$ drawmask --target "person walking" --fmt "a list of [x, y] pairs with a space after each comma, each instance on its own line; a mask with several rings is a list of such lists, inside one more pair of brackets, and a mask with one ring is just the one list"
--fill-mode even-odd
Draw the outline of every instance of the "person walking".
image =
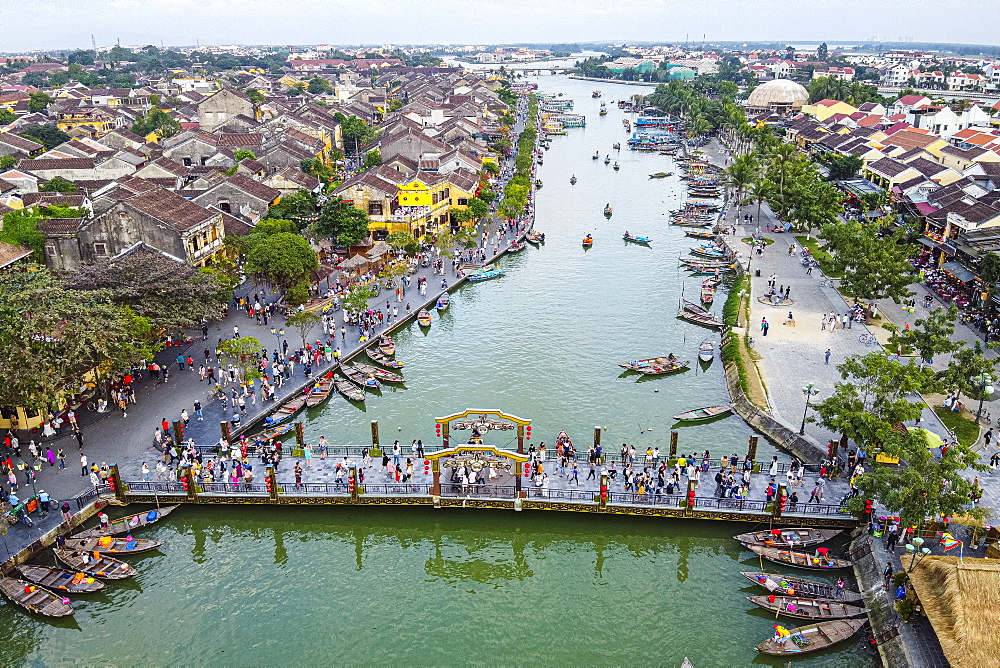
[[770, 326], [768, 322], [766, 321], [766, 317], [762, 319], [761, 327], [762, 335], [762, 336], [766, 337], [767, 335], [768, 330]]
[[993, 434], [993, 430], [991, 426], [985, 433], [983, 437], [984, 439], [985, 447], [988, 449], [990, 446]]
[[86, 455], [84, 453], [80, 453], [81, 476], [83, 477], [87, 476], [89, 472], [88, 469], [88, 463]]
[[886, 565], [883, 571], [883, 574], [886, 588], [888, 589], [894, 574], [894, 569], [892, 565], [891, 561], [887, 561]]
[[578, 465], [574, 463], [569, 483], [574, 483], [579, 486], [579, 470]]
[[829, 365], [829, 361], [831, 356], [831, 349], [829, 348], [825, 351], [824, 356], [826, 365]]
[[893, 523], [888, 529], [886, 548], [889, 552], [894, 552], [894, 549], [898, 541], [899, 535], [899, 526]]
[[57, 456], [59, 463], [58, 469], [66, 469], [66, 455], [63, 449], [59, 448]]

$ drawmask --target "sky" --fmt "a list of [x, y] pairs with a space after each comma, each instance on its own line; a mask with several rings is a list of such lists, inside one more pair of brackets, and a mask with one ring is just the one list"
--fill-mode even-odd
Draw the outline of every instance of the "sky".
[[995, 27], [1000, 23], [1000, 0], [0, 0], [0, 52], [28, 51], [33, 49], [90, 48], [92, 33], [100, 46], [121, 45], [258, 44], [487, 44], [516, 42], [649, 41], [665, 43], [691, 41], [771, 40], [798, 43], [826, 41], [832, 45], [866, 39], [995, 44], [1000, 40]]

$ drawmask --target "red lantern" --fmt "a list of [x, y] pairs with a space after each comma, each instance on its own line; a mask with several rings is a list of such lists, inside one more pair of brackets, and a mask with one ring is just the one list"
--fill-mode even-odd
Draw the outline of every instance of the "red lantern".
[[688, 490], [688, 507], [693, 508], [695, 504], [696, 494], [694, 490]]
[[425, 459], [424, 462], [424, 475], [430, 475], [430, 460]]
[[787, 506], [787, 499], [788, 497], [784, 495], [783, 494], [780, 498], [779, 503], [779, 507], [780, 511], [785, 511]]
[[600, 499], [603, 503], [608, 501], [608, 489], [607, 485], [600, 485]]
[[189, 492], [189, 486], [186, 474], [185, 476], [182, 477], [181, 482], [182, 487], [185, 492]]
[[864, 503], [864, 511], [866, 515], [871, 516], [874, 511], [873, 505], [874, 501], [870, 499], [866, 499]]
[[107, 484], [110, 490], [110, 491], [114, 492], [116, 489], [115, 481], [115, 477], [113, 475], [109, 475], [107, 479]]
[[353, 476], [348, 477], [348, 489], [349, 493], [353, 494], [355, 491], [355, 480]]

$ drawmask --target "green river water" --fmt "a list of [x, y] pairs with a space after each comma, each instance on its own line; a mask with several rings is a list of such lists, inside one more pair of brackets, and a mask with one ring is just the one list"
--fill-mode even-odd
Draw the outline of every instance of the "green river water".
[[[685, 656], [700, 666], [782, 665], [752, 649], [772, 632], [773, 617], [745, 600], [759, 592], [738, 573], [759, 568], [758, 559], [730, 538], [751, 525], [549, 513], [450, 510], [220, 507], [183, 509], [142, 536], [165, 541], [162, 552], [132, 558], [140, 573], [134, 581], [112, 583], [105, 593], [75, 599], [76, 617], [57, 621], [33, 617], [9, 604], [0, 605], [0, 665], [302, 665], [389, 664], [679, 665]], [[495, 408], [533, 420], [534, 441], [552, 442], [561, 428], [585, 446], [595, 425], [605, 426], [604, 446], [614, 450], [627, 441], [641, 451], [650, 443], [666, 451], [672, 413], [728, 400], [719, 361], [704, 369], [695, 361], [699, 342], [719, 336], [673, 317], [682, 291], [696, 297], [700, 281], [678, 271], [676, 259], [695, 243], [667, 224], [666, 212], [684, 200], [681, 180], [649, 180], [648, 173], [676, 170], [670, 157], [611, 150], [611, 143], [628, 139], [614, 100], [650, 89], [541, 77], [541, 90], [565, 93], [588, 118], [588, 126], [555, 138], [540, 172], [536, 227], [547, 234], [547, 244], [502, 261], [505, 277], [455, 292], [450, 309], [424, 334], [416, 326], [395, 336], [408, 386], [370, 399], [364, 411], [337, 399], [307, 418], [307, 439], [325, 435], [331, 443], [365, 443], [372, 418], [380, 421], [383, 442], [421, 440], [432, 446], [434, 417], [471, 408]], [[738, 417], [681, 429], [680, 449], [744, 454], [750, 430]], [[694, 361], [688, 373], [640, 382], [619, 376], [618, 362], [670, 352]], [[803, 666], [874, 666], [874, 655], [860, 636], [830, 651], [796, 661]], [[620, 238], [624, 230], [655, 238], [652, 247], [626, 246]], [[622, 163], [618, 173], [589, 157], [597, 149]], [[600, 119], [592, 89], [602, 88], [611, 113]], [[595, 235], [594, 247], [586, 253], [579, 242], [588, 231]], [[616, 210], [610, 222], [601, 213], [608, 201]], [[762, 440], [759, 459], [774, 449]], [[495, 445], [510, 446], [506, 432]]]

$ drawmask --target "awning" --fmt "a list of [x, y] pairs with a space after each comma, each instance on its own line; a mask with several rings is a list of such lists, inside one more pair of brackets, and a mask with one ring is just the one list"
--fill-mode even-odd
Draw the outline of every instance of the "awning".
[[974, 274], [959, 263], [957, 262], [946, 262], [940, 267], [960, 281], [966, 283], [971, 281], [976, 278]]
[[926, 237], [922, 237], [918, 239], [918, 243], [932, 249], [936, 247], [937, 243], [931, 239]]

